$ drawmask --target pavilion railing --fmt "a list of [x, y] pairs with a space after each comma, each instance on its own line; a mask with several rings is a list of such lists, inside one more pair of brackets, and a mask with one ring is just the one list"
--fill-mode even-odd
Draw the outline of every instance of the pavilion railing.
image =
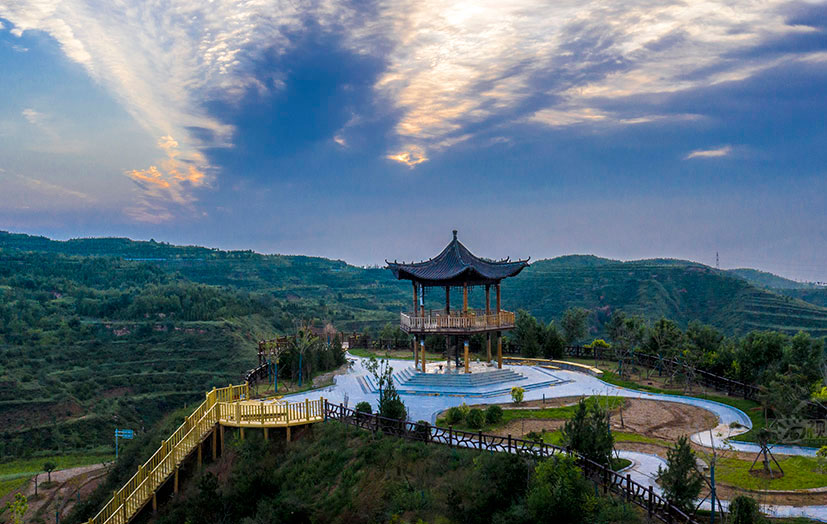
[[487, 314], [483, 311], [470, 311], [466, 313], [458, 312], [454, 314], [437, 313], [433, 311], [426, 311], [424, 315], [419, 316], [409, 313], [401, 313], [401, 328], [406, 331], [437, 332], [448, 330], [481, 330], [495, 328], [508, 329], [514, 327], [515, 316], [513, 312], [503, 311]]
[[584, 476], [602, 487], [603, 493], [612, 492], [626, 501], [637, 505], [646, 510], [650, 519], [655, 518], [667, 524], [677, 523], [698, 524], [695, 519], [671, 504], [660, 495], [655, 493], [651, 486], [645, 486], [631, 479], [630, 475], [623, 475], [588, 459], [570, 450], [550, 444], [505, 436], [455, 430], [451, 427], [445, 428], [419, 422], [415, 423], [386, 418], [375, 414], [363, 413], [325, 401], [324, 410], [325, 420], [334, 420], [375, 432], [427, 443], [435, 443], [456, 447], [484, 451], [509, 453], [532, 458], [541, 459], [566, 454], [574, 457]]

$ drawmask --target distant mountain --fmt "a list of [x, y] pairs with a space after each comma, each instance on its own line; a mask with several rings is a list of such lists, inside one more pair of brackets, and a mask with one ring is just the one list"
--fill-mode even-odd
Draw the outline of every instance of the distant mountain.
[[[798, 284], [772, 274], [753, 270], [719, 271], [698, 263], [673, 259], [656, 259], [624, 262], [587, 255], [570, 255], [535, 262], [518, 276], [503, 283], [503, 305], [512, 311], [523, 307], [545, 322], [560, 317], [568, 307], [579, 306], [594, 311], [593, 334], [601, 333], [613, 311], [621, 310], [653, 320], [665, 316], [685, 325], [694, 320], [714, 325], [729, 334], [743, 334], [753, 330], [772, 329], [792, 333], [802, 330], [817, 336], [827, 335], [827, 308], [799, 299], [807, 297], [823, 305], [819, 290], [786, 289], [782, 291], [802, 293], [801, 298], [781, 295], [778, 291], [755, 285], [752, 281]], [[58, 253], [80, 256], [111, 256], [151, 264], [195, 282], [271, 294], [290, 308], [333, 321], [341, 329], [352, 330], [396, 321], [398, 312], [410, 308], [410, 284], [394, 281], [390, 272], [382, 269], [366, 269], [319, 257], [263, 255], [248, 251], [225, 251], [194, 246], [175, 246], [163, 243], [111, 238], [53, 241], [46, 238], [0, 232], [0, 249]], [[442, 307], [443, 295], [433, 291], [427, 298], [427, 307]], [[483, 292], [477, 289], [471, 292], [471, 306], [482, 306]]]
[[813, 289], [818, 287], [815, 284], [798, 282], [768, 272], [746, 268], [737, 268], [739, 269], [726, 270], [726, 272], [743, 279], [758, 287], [760, 287], [777, 290], [798, 289]]

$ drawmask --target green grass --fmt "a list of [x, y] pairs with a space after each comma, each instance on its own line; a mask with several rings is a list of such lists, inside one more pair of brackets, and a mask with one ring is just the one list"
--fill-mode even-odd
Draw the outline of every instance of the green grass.
[[[783, 458], [777, 457], [784, 472], [783, 478], [769, 480], [755, 477], [748, 473], [752, 461], [729, 458], [722, 459], [716, 469], [716, 479], [723, 483], [751, 490], [787, 490], [817, 488], [827, 486], [827, 475], [818, 471], [817, 460], [811, 457], [789, 456]], [[756, 467], [761, 467], [759, 462]], [[773, 468], [777, 467], [772, 463]]]
[[[466, 425], [464, 421], [453, 426], [456, 429], [466, 431], [482, 431], [484, 432], [500, 428], [513, 421], [526, 420], [567, 420], [573, 416], [577, 407], [576, 405], [549, 408], [529, 409], [515, 409], [503, 408], [503, 420], [497, 424], [486, 424], [481, 428], [472, 428]], [[624, 402], [624, 398], [615, 396], [605, 397], [587, 397], [585, 402], [590, 403], [600, 402], [603, 406], [607, 401], [610, 409], [615, 409], [621, 406]], [[442, 426], [449, 426], [444, 417], [437, 418], [437, 425]]]
[[57, 465], [54, 471], [113, 460], [114, 456], [109, 454], [75, 454], [71, 455], [47, 456], [24, 459], [18, 459], [0, 463], [0, 498], [26, 484], [30, 478], [39, 473], [44, 473], [44, 480], [46, 477], [42, 468], [45, 462], [52, 462]]
[[674, 444], [667, 440], [650, 437], [634, 433], [612, 431], [616, 443], [623, 442], [652, 444], [670, 447]]

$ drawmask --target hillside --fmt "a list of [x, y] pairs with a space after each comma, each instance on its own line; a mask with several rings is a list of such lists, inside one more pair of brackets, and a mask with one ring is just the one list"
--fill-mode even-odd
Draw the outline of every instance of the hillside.
[[[198, 400], [206, 388], [234, 381], [254, 364], [257, 339], [293, 331], [296, 318], [330, 321], [340, 330], [376, 329], [398, 319], [398, 311], [409, 308], [410, 288], [383, 269], [364, 269], [322, 258], [257, 254], [249, 251], [228, 251], [117, 239], [88, 239], [59, 242], [40, 237], [0, 233], [0, 430], [0, 454], [17, 455], [39, 450], [94, 449], [109, 445], [112, 427], [142, 428], [173, 408]], [[612, 312], [618, 309], [653, 320], [665, 315], [684, 325], [693, 320], [714, 325], [731, 335], [766, 328], [792, 333], [802, 329], [816, 336], [827, 335], [827, 309], [752, 286], [743, 279], [694, 263], [672, 260], [621, 262], [590, 256], [570, 256], [538, 261], [503, 285], [503, 304], [510, 309], [525, 308], [546, 323], [570, 307], [579, 306], [592, 310], [592, 335], [601, 335]], [[431, 291], [427, 306], [442, 307], [443, 294]], [[482, 306], [483, 291], [475, 288], [470, 296], [472, 306]]]
[[776, 290], [807, 289], [811, 289], [816, 288], [815, 284], [791, 280], [768, 272], [746, 268], [740, 268], [725, 271], [728, 273], [743, 279], [758, 287]]

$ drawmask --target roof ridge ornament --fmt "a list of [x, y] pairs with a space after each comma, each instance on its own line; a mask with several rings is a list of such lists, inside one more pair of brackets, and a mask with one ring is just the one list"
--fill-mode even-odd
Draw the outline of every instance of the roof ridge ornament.
[[452, 231], [453, 235], [453, 240], [456, 241], [457, 239], [458, 230], [455, 229]]

